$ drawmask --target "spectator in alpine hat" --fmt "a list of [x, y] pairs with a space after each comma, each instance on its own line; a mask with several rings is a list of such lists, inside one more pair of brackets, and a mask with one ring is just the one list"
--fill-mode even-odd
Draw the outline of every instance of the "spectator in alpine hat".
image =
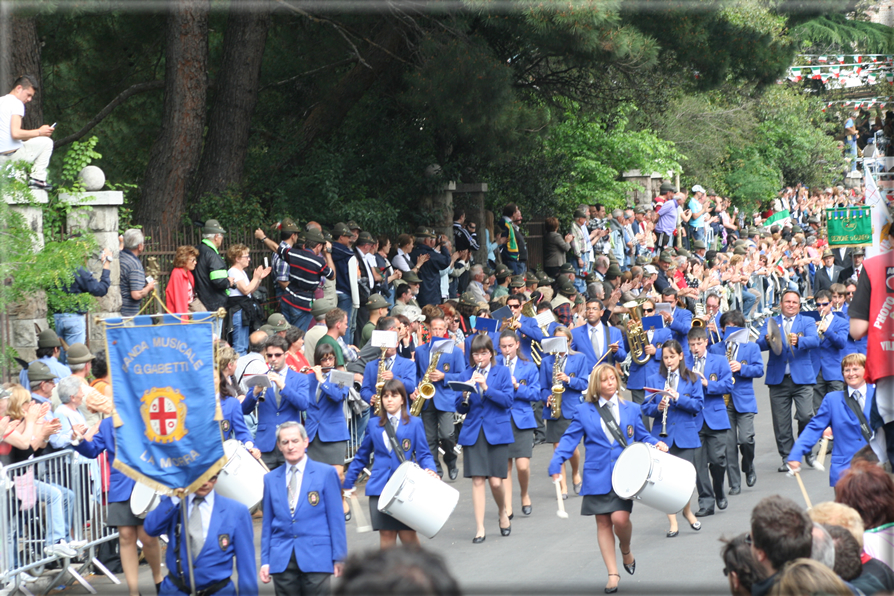
[[[197, 247], [199, 253], [197, 263], [194, 271], [197, 295], [206, 308], [213, 312], [220, 308], [225, 307], [228, 299], [228, 290], [235, 287], [235, 282], [233, 278], [228, 276], [226, 264], [219, 251], [226, 233], [216, 218], [206, 221], [202, 231], [203, 239]], [[125, 243], [127, 246], [127, 234], [125, 234]], [[142, 251], [142, 242], [139, 247]]]
[[[71, 375], [72, 371], [67, 365], [63, 364], [58, 360], [61, 350], [61, 342], [53, 329], [46, 329], [38, 334], [38, 340], [37, 359], [32, 361], [29, 366], [37, 362], [42, 362], [60, 379]], [[19, 372], [19, 381], [22, 386], [28, 387], [28, 367]]]
[[[280, 257], [274, 250], [271, 261], [274, 276], [275, 288], [275, 297], [280, 300], [289, 284], [290, 278], [290, 267], [288, 262]], [[280, 223], [279, 229], [280, 233], [280, 245], [285, 244], [291, 247], [295, 246], [301, 229], [297, 225], [291, 218], [283, 218]], [[281, 305], [281, 311], [285, 311]]]

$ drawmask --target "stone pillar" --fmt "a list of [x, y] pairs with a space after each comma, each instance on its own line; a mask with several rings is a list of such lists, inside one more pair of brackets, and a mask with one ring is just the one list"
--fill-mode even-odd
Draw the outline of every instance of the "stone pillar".
[[[88, 316], [88, 342], [93, 350], [104, 348], [104, 338], [101, 328], [94, 323], [95, 318], [105, 318], [119, 314], [121, 306], [120, 275], [118, 256], [119, 237], [119, 226], [118, 211], [123, 202], [123, 191], [93, 191], [78, 195], [60, 195], [60, 200], [65, 200], [74, 205], [86, 206], [91, 209], [80, 209], [70, 214], [67, 222], [68, 228], [71, 232], [79, 230], [91, 233], [95, 236], [100, 251], [107, 248], [112, 251], [114, 260], [111, 264], [110, 273], [111, 284], [106, 296], [98, 299], [99, 308]], [[88, 259], [86, 268], [98, 278], [102, 267], [97, 253]]]
[[484, 230], [485, 224], [485, 196], [488, 190], [488, 185], [485, 183], [464, 183], [462, 184], [457, 184], [453, 195], [462, 193], [462, 204], [465, 208], [467, 221], [472, 221], [476, 223], [479, 250], [473, 253], [474, 263], [487, 264], [486, 234]]
[[453, 206], [453, 193], [456, 189], [456, 182], [447, 182], [438, 193], [424, 197], [421, 201], [422, 213], [426, 214], [427, 218], [431, 223], [430, 227], [434, 228], [436, 234], [446, 234], [448, 239], [453, 242], [452, 228]]
[[[10, 345], [18, 354], [20, 358], [30, 361], [36, 358], [37, 338], [38, 333], [47, 328], [47, 307], [46, 296], [42, 291], [27, 297], [21, 302], [10, 305], [8, 312], [10, 320]], [[42, 205], [49, 201], [46, 191], [31, 189], [31, 198], [19, 193], [4, 194], [4, 199], [13, 211], [23, 216], [28, 225], [35, 234], [34, 251], [40, 251], [44, 245]]]

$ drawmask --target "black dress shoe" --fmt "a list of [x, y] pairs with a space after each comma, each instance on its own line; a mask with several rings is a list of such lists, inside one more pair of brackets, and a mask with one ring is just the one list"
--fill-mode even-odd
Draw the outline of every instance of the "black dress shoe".
[[523, 515], [527, 516], [531, 515], [532, 511], [532, 505], [522, 505], [522, 511]]
[[789, 468], [784, 460], [782, 464], [777, 470], [777, 472], [781, 473], [785, 473], [789, 472]]
[[756, 474], [753, 470], [747, 473], [746, 474], [746, 483], [748, 487], [752, 487], [755, 485], [756, 481]]
[[352, 513], [353, 512], [349, 511], [344, 514], [345, 520], [347, 522], [351, 520], [352, 518]]
[[713, 509], [700, 508], [695, 514], [696, 517], [703, 517], [707, 516], [714, 515], [714, 509], [712, 508]]
[[457, 478], [458, 474], [458, 467], [454, 466], [454, 467], [450, 468], [448, 472], [448, 473], [450, 480], [454, 480]]
[[700, 531], [701, 527], [702, 527], [701, 523], [697, 521], [693, 524], [690, 524], [691, 528], [696, 531]]
[[666, 534], [666, 537], [671, 538], [676, 537], [679, 533], [679, 531], [678, 530], [672, 531], [669, 530]]
[[486, 537], [487, 536], [476, 536], [472, 541], [473, 544], [479, 544], [484, 542]]
[[738, 495], [741, 493], [741, 489], [737, 487], [735, 488], [730, 488], [729, 493], [729, 495], [736, 496], [734, 495]]
[[805, 456], [805, 464], [809, 467], [813, 469], [816, 463], [816, 459], [814, 455], [809, 453]]
[[726, 498], [722, 498], [718, 500], [717, 500], [716, 504], [717, 508], [721, 510], [725, 510], [727, 508], [728, 504], [728, 500]]
[[511, 531], [511, 523], [510, 526], [506, 528], [504, 528], [500, 527], [500, 529], [501, 535], [505, 537], [510, 535]]

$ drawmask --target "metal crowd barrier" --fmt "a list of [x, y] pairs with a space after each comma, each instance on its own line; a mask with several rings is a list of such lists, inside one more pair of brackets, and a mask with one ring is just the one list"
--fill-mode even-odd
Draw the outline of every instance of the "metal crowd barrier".
[[[361, 445], [365, 428], [362, 433], [358, 433], [361, 426], [361, 416], [355, 416], [347, 400], [343, 401], [343, 409], [348, 429], [349, 437], [346, 449], [345, 460], [345, 466], [353, 460], [355, 454]], [[367, 418], [371, 413], [372, 407], [366, 411]]]
[[[20, 592], [30, 596], [47, 593], [56, 588], [76, 581], [93, 594], [97, 592], [82, 576], [97, 569], [118, 585], [121, 581], [97, 559], [97, 546], [119, 537], [115, 529], [106, 527], [107, 506], [102, 489], [102, 473], [95, 460], [84, 458], [70, 449], [4, 467], [0, 472], [0, 533], [3, 543], [0, 553], [0, 587], [10, 587], [13, 594]], [[72, 557], [53, 546], [61, 540], [77, 554]]]

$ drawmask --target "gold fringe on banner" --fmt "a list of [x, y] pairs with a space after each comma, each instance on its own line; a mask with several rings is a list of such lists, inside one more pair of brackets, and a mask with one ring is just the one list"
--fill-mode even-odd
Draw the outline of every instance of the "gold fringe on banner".
[[167, 496], [176, 496], [181, 497], [192, 493], [196, 491], [204, 484], [210, 480], [213, 476], [217, 475], [227, 462], [227, 458], [225, 454], [224, 456], [211, 465], [200, 477], [185, 488], [177, 488], [173, 489], [161, 483], [146, 476], [133, 468], [122, 462], [116, 457], [113, 467], [132, 479], [145, 485]]

